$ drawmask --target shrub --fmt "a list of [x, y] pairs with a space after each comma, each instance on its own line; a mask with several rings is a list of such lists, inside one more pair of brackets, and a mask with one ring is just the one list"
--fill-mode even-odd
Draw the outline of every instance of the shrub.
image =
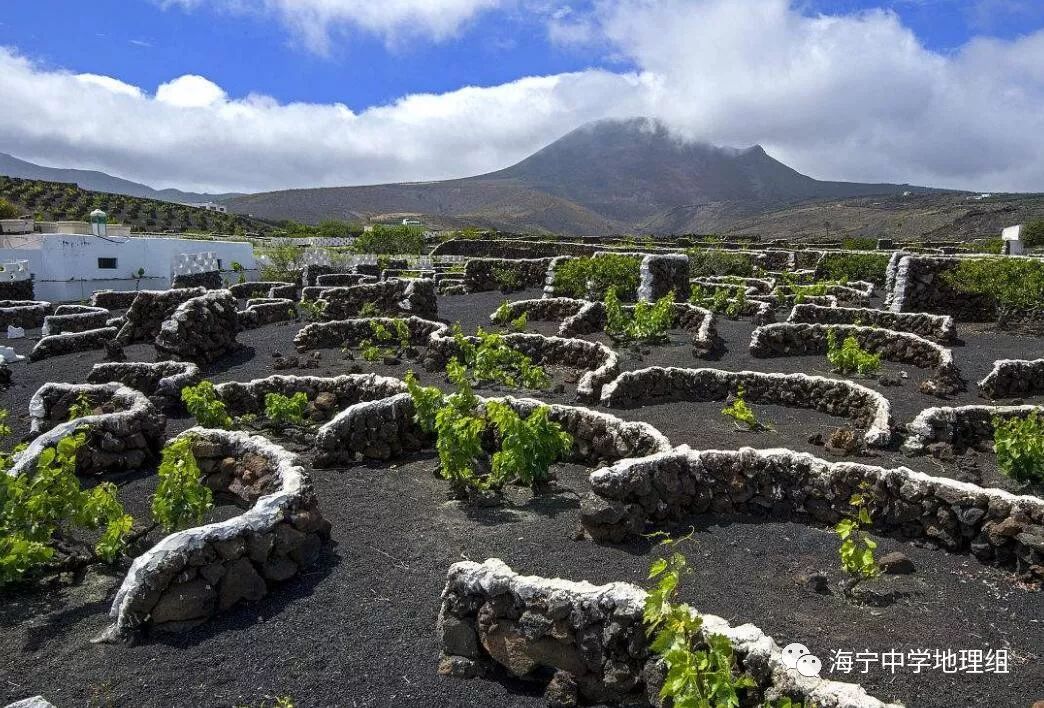
[[308, 402], [307, 394], [300, 391], [289, 397], [279, 393], [272, 392], [265, 394], [265, 417], [276, 423], [301, 425], [304, 421], [304, 415]]
[[505, 298], [494, 312], [491, 319], [493, 323], [504, 325], [511, 319], [511, 313], [510, 304]]
[[10, 219], [17, 218], [19, 214], [18, 209], [5, 198], [0, 198], [0, 219]]
[[817, 274], [835, 281], [852, 281], [861, 280], [871, 282], [880, 286], [885, 284], [887, 266], [891, 255], [872, 253], [825, 253], [817, 265]]
[[640, 280], [640, 259], [636, 256], [620, 254], [604, 254], [597, 257], [582, 257], [570, 259], [560, 263], [556, 266], [553, 284], [556, 295], [581, 298], [591, 296], [597, 299], [602, 298], [610, 287], [614, 287], [630, 299], [637, 290]]
[[514, 269], [506, 267], [497, 267], [492, 270], [492, 276], [500, 289], [510, 291], [519, 290], [523, 288], [523, 283], [522, 274]]
[[724, 407], [721, 412], [725, 416], [731, 419], [738, 428], [741, 424], [745, 425], [748, 430], [753, 431], [769, 429], [769, 426], [758, 421], [756, 416], [744, 399], [745, 392], [742, 386], [739, 386], [733, 401]]
[[997, 456], [998, 465], [1004, 474], [1019, 482], [1044, 482], [1044, 417], [1039, 416], [1037, 411], [1032, 411], [1023, 418], [1014, 417], [1006, 420], [998, 417], [994, 417], [994, 450]]
[[388, 254], [421, 254], [424, 249], [424, 230], [415, 226], [403, 225], [395, 226], [378, 224], [373, 226], [371, 230], [362, 232], [355, 240], [352, 245], [353, 250], [357, 253]]
[[550, 407], [540, 405], [524, 420], [511, 406], [498, 401], [489, 401], [486, 405], [486, 417], [495, 425], [500, 437], [500, 450], [493, 455], [492, 473], [495, 478], [515, 479], [527, 486], [533, 487], [546, 484], [550, 480], [549, 469], [550, 465], [568, 452], [572, 444], [572, 437], [562, 430], [561, 426], [549, 420]]
[[361, 305], [358, 313], [358, 317], [363, 318], [372, 317], [376, 317], [380, 315], [380, 309], [375, 301], [367, 301]]
[[40, 454], [34, 474], [12, 476], [0, 469], [0, 585], [23, 579], [27, 574], [49, 564], [56, 557], [55, 543], [59, 541], [70, 542], [69, 533], [72, 528], [91, 530], [104, 529], [92, 552], [100, 560], [111, 563], [124, 550], [133, 522], [133, 518], [126, 514], [116, 495], [116, 486], [110, 482], [104, 482], [88, 490], [82, 490], [75, 474], [77, 452], [86, 440], [85, 433], [80, 432], [63, 438]]
[[181, 398], [189, 413], [195, 418], [198, 425], [208, 428], [215, 428], [228, 429], [232, 427], [232, 421], [223, 402], [217, 398], [214, 386], [212, 382], [205, 380], [196, 385], [184, 387], [181, 392]]
[[[683, 575], [689, 572], [686, 558], [674, 549], [676, 542], [668, 540], [661, 542], [672, 550], [668, 556], [659, 558], [651, 564], [649, 578], [656, 582], [648, 591], [643, 611], [643, 623], [651, 640], [650, 651], [661, 656], [666, 666], [666, 675], [659, 696], [675, 706], [688, 706], [694, 708], [715, 708], [740, 705], [739, 691], [756, 686], [752, 677], [743, 673], [738, 673], [732, 647], [727, 638], [721, 635], [710, 635], [703, 639], [703, 619], [689, 605], [677, 602], [678, 591]], [[694, 649], [701, 644], [707, 645], [705, 650]]]
[[1019, 236], [1027, 248], [1031, 248], [1044, 247], [1044, 219], [1039, 219], [1030, 221], [1023, 225]]
[[194, 456], [191, 437], [182, 437], [169, 442], [163, 450], [158, 473], [159, 482], [151, 506], [153, 517], [167, 532], [177, 529], [190, 520], [198, 524], [202, 522], [205, 514], [213, 505], [213, 492], [202, 483], [202, 473]]
[[257, 255], [266, 257], [271, 263], [262, 266], [259, 273], [262, 280], [294, 282], [298, 276], [298, 272], [302, 265], [301, 260], [302, 249], [292, 245], [280, 245], [256, 249]]
[[310, 321], [320, 321], [324, 316], [326, 307], [328, 303], [325, 301], [306, 299], [300, 301], [300, 307], [304, 314], [306, 319]]
[[725, 309], [725, 314], [731, 319], [737, 319], [743, 314], [746, 304], [746, 288], [744, 287], [736, 291], [736, 296], [732, 301]]
[[73, 420], [77, 418], [93, 415], [94, 409], [89, 396], [85, 391], [81, 391], [77, 396], [73, 404], [69, 407], [68, 416], [68, 420]]
[[588, 294], [588, 281], [590, 273], [589, 263], [591, 259], [582, 257], [565, 260], [557, 264], [554, 274], [553, 285], [556, 296], [580, 298], [586, 298]]
[[415, 410], [414, 420], [425, 432], [432, 432], [435, 428], [435, 416], [437, 412], [445, 403], [445, 397], [441, 390], [436, 387], [426, 387], [421, 385], [412, 370], [408, 370], [405, 379], [405, 383], [413, 401]]
[[473, 379], [476, 383], [493, 382], [507, 386], [537, 389], [547, 388], [552, 380], [543, 368], [533, 363], [531, 358], [512, 348], [505, 342], [502, 335], [484, 332], [481, 327], [477, 330], [478, 344], [471, 343], [456, 325], [453, 335], [460, 357], [460, 362], [466, 367], [472, 370]]
[[521, 332], [525, 330], [528, 324], [528, 314], [524, 312], [516, 318], [509, 321], [508, 328], [514, 332]]
[[754, 273], [754, 265], [750, 256], [746, 254], [709, 250], [691, 249], [685, 252], [689, 256], [690, 276], [696, 278], [717, 275], [727, 275], [745, 277], [751, 277]]
[[854, 335], [850, 335], [845, 338], [842, 344], [838, 345], [838, 339], [835, 329], [829, 329], [827, 335], [828, 351], [826, 357], [836, 372], [843, 374], [856, 373], [867, 376], [877, 373], [880, 369], [881, 354], [872, 354], [862, 349]]
[[957, 291], [989, 297], [997, 302], [999, 324], [1003, 325], [1011, 318], [1020, 313], [1038, 314], [1044, 306], [1044, 262], [1032, 259], [1004, 257], [1000, 258], [981, 258], [961, 260], [954, 269], [943, 272], [943, 279]]
[[605, 296], [605, 304], [607, 312], [606, 332], [616, 339], [641, 341], [645, 342], [662, 341], [666, 339], [669, 330], [674, 320], [674, 295], [673, 291], [653, 303], [641, 299], [636, 303], [630, 316], [622, 308], [614, 287], [609, 287]]
[[877, 246], [876, 239], [869, 237], [846, 237], [842, 239], [841, 247], [846, 250], [875, 250]]
[[841, 541], [838, 551], [843, 570], [851, 577], [844, 587], [846, 593], [850, 593], [859, 582], [879, 576], [882, 571], [875, 558], [874, 554], [877, 544], [864, 529], [872, 524], [869, 508], [869, 487], [864, 483], [861, 492], [853, 495], [849, 502], [855, 511], [852, 515], [843, 519], [834, 528]]

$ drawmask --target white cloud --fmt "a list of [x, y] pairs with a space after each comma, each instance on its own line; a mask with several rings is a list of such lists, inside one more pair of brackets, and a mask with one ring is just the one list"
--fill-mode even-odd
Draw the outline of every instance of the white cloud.
[[203, 6], [236, 13], [259, 12], [274, 16], [299, 37], [307, 48], [320, 53], [329, 51], [333, 35], [339, 30], [354, 27], [380, 36], [390, 43], [406, 38], [423, 37], [439, 42], [456, 34], [464, 24], [483, 11], [496, 7], [503, 0], [159, 0], [163, 7], [180, 6], [190, 11]]
[[805, 16], [784, 0], [664, 0], [606, 0], [594, 14], [568, 13], [558, 19], [589, 24], [594, 39], [639, 69], [635, 74], [592, 70], [553, 76], [525, 78], [494, 87], [467, 87], [446, 93], [413, 95], [356, 113], [339, 104], [282, 103], [265, 96], [230, 97], [217, 85], [199, 76], [175, 78], [152, 93], [107, 77], [87, 77], [39, 67], [12, 51], [0, 49], [0, 91], [7, 107], [0, 115], [0, 150], [47, 164], [95, 168], [159, 186], [227, 191], [437, 179], [477, 174], [507, 166], [589, 119], [643, 115], [660, 117], [682, 135], [724, 145], [744, 147], [758, 142], [786, 163], [817, 178], [899, 182], [990, 190], [1044, 191], [1044, 30], [1012, 41], [979, 38], [947, 56], [927, 50], [893, 13], [878, 11], [842, 16]]
[[173, 106], [199, 108], [213, 105], [226, 100], [226, 94], [222, 88], [204, 77], [196, 75], [184, 75], [169, 82], [161, 84], [156, 90], [156, 100]]

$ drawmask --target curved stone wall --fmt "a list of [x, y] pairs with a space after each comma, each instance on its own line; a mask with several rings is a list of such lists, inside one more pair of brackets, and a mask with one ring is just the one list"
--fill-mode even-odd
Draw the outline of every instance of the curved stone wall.
[[480, 292], [500, 289], [502, 285], [496, 277], [498, 271], [508, 271], [517, 281], [517, 286], [512, 289], [524, 289], [543, 286], [551, 258], [471, 258], [466, 262], [463, 282], [467, 292]]
[[370, 284], [363, 284], [341, 288], [326, 288], [319, 294], [318, 301], [324, 308], [324, 318], [330, 320], [342, 320], [356, 317], [364, 304], [371, 302], [375, 303], [380, 313], [386, 315], [398, 314], [413, 315], [426, 319], [435, 319], [437, 315], [437, 304], [433, 279], [415, 279], [407, 280], [397, 279]]
[[297, 318], [296, 301], [286, 298], [252, 298], [247, 300], [245, 309], [238, 312], [238, 318], [240, 325], [243, 329], [252, 329], [277, 322], [293, 320]]
[[[49, 383], [39, 388], [30, 401], [31, 433], [36, 436], [26, 449], [15, 456], [10, 471], [14, 475], [30, 473], [40, 453], [47, 447], [55, 445], [61, 439], [82, 429], [86, 432], [86, 442], [77, 455], [77, 474], [88, 475], [135, 470], [154, 457], [161, 444], [167, 420], [142, 393], [121, 384], [73, 384]], [[69, 408], [84, 393], [101, 412], [69, 420]]]
[[[434, 443], [432, 435], [424, 432], [414, 420], [415, 409], [409, 393], [402, 393], [380, 400], [367, 401], [348, 407], [318, 431], [316, 438], [316, 464], [325, 467], [349, 463], [358, 458], [388, 460], [429, 447]], [[663, 434], [647, 423], [624, 421], [612, 415], [581, 407], [543, 403], [535, 399], [506, 397], [479, 398], [480, 406], [493, 399], [510, 405], [524, 417], [543, 404], [549, 408], [549, 420], [559, 423], [573, 438], [573, 445], [566, 459], [590, 465], [671, 449], [671, 444]]]
[[360, 273], [352, 272], [345, 272], [341, 273], [326, 273], [318, 275], [314, 284], [320, 287], [345, 287], [360, 284], [366, 276]]
[[763, 278], [732, 276], [713, 275], [700, 278], [691, 279], [690, 282], [704, 284], [712, 287], [720, 285], [738, 284], [754, 290], [754, 294], [769, 295], [776, 286], [776, 280], [773, 278]]
[[292, 283], [281, 281], [254, 281], [234, 284], [229, 286], [228, 290], [238, 299], [259, 297], [266, 298], [272, 298], [271, 292], [273, 288], [281, 288], [290, 287], [294, 288], [296, 293], [296, 286]]
[[117, 336], [119, 330], [114, 327], [103, 327], [98, 329], [45, 336], [39, 340], [29, 354], [30, 361], [38, 361], [52, 357], [66, 354], [100, 349], [104, 349], [107, 343], [112, 342]]
[[[583, 308], [592, 302], [582, 299], [562, 297], [544, 297], [546, 298], [519, 300], [507, 302], [507, 319], [514, 319], [525, 313], [529, 321], [563, 321], [575, 315]], [[490, 320], [495, 323], [494, 314], [490, 314]], [[559, 336], [569, 336], [559, 330]]]
[[197, 625], [240, 602], [257, 602], [274, 587], [317, 563], [323, 541], [329, 538], [330, 524], [322, 517], [310, 479], [291, 453], [260, 436], [251, 436], [242, 432], [193, 428], [177, 437], [191, 436], [193, 452], [209, 488], [245, 509], [242, 514], [227, 520], [173, 533], [134, 560], [109, 610], [113, 623], [99, 639], [106, 641], [120, 640], [145, 627], [176, 632]]
[[639, 284], [637, 298], [653, 302], [673, 291], [677, 301], [686, 301], [690, 294], [689, 271], [689, 259], [685, 254], [672, 253], [670, 254], [647, 254], [643, 256], [639, 266]]
[[265, 407], [265, 396], [270, 393], [277, 393], [287, 396], [303, 391], [312, 403], [323, 394], [327, 394], [324, 408], [331, 411], [338, 411], [362, 401], [385, 398], [406, 390], [405, 384], [399, 379], [371, 374], [352, 374], [331, 377], [276, 375], [247, 382], [226, 382], [215, 386], [215, 394], [226, 406], [230, 414], [238, 416], [248, 413], [263, 414]]
[[[383, 317], [345, 319], [326, 322], [313, 322], [301, 328], [294, 339], [295, 348], [302, 353], [312, 349], [348, 346], [357, 346], [362, 340], [374, 338], [370, 322], [378, 322], [390, 327], [395, 318]], [[432, 335], [436, 333], [445, 334], [449, 329], [448, 325], [414, 316], [403, 318], [410, 332], [410, 343], [415, 346], [427, 346]]]
[[1004, 419], [1023, 417], [1034, 411], [1044, 416], [1044, 405], [990, 406], [984, 404], [954, 407], [934, 407], [923, 410], [906, 426], [907, 436], [902, 449], [909, 454], [923, 454], [931, 444], [940, 442], [950, 444], [959, 452], [972, 448], [986, 452], [993, 451], [994, 433], [993, 418], [998, 417]]
[[227, 290], [212, 290], [203, 295], [189, 299], [179, 305], [169, 317], [163, 322], [154, 342], [158, 354], [161, 358], [209, 363], [240, 348], [236, 335], [240, 329], [237, 310], [237, 299]]
[[[786, 449], [692, 450], [683, 445], [673, 451], [636, 459], [626, 459], [591, 473], [592, 492], [581, 502], [581, 520], [586, 531], [597, 540], [619, 541], [645, 531], [647, 523], [657, 527], [703, 512], [784, 516], [809, 523], [834, 524], [850, 512], [849, 498], [867, 485], [874, 530], [905, 538], [930, 540], [951, 551], [972, 553], [982, 561], [1030, 568], [1044, 559], [1044, 548], [1038, 533], [1044, 530], [1044, 500], [919, 473], [903, 467], [891, 469], [848, 462], [830, 462]], [[1011, 537], [999, 529], [1016, 529]]]
[[626, 408], [677, 401], [723, 401], [742, 385], [748, 402], [814, 409], [828, 414], [853, 419], [859, 426], [867, 429], [863, 439], [868, 446], [888, 446], [892, 438], [891, 404], [880, 393], [849, 381], [802, 374], [791, 374], [666, 367], [650, 367], [644, 369], [625, 372], [602, 388], [601, 403], [607, 407]]
[[104, 308], [110, 310], [119, 310], [129, 308], [133, 302], [139, 291], [127, 291], [97, 290], [92, 293], [89, 303], [91, 306]]
[[107, 322], [111, 315], [110, 311], [103, 308], [64, 305], [58, 307], [53, 314], [44, 318], [41, 335], [45, 336], [73, 332], [80, 332], [107, 326]]
[[956, 340], [956, 326], [952, 316], [923, 313], [899, 313], [888, 310], [867, 308], [827, 307], [811, 304], [795, 304], [786, 322], [793, 323], [818, 324], [850, 324], [881, 327], [892, 330], [912, 333], [939, 343], [951, 343]]
[[52, 313], [52, 304], [46, 301], [24, 300], [0, 300], [0, 326], [5, 332], [9, 325], [28, 329], [42, 327], [46, 317]]
[[184, 387], [197, 385], [203, 378], [198, 366], [194, 363], [165, 361], [153, 363], [141, 362], [108, 362], [95, 364], [88, 376], [88, 382], [97, 384], [115, 382], [120, 383], [145, 394], [156, 407], [162, 410], [182, 410], [180, 393]]
[[995, 361], [992, 369], [988, 375], [978, 382], [979, 395], [990, 399], [1019, 397], [1044, 394], [1044, 358], [1033, 360], [1015, 360], [1007, 359]]
[[[583, 703], [638, 705], [660, 705], [658, 695], [665, 675], [658, 655], [651, 653], [643, 616], [647, 593], [637, 586], [620, 582], [597, 586], [588, 583], [519, 575], [495, 557], [480, 564], [472, 561], [456, 562], [450, 567], [436, 626], [441, 654], [438, 673], [465, 679], [486, 674], [495, 666], [516, 677], [532, 679], [553, 674], [559, 689], [553, 700], [548, 692], [550, 706]], [[769, 702], [786, 696], [807, 705], [853, 708], [901, 708], [876, 700], [857, 685], [804, 677], [784, 665], [780, 645], [751, 624], [733, 627], [721, 617], [696, 612], [702, 618], [701, 635], [704, 642], [712, 635], [724, 636], [731, 645], [737, 661], [754, 678], [756, 692]], [[561, 703], [561, 686], [575, 686], [567, 702]]]
[[205, 295], [208, 291], [204, 288], [184, 288], [159, 291], [143, 290], [137, 292], [125, 315], [125, 324], [120, 328], [117, 339], [120, 344], [125, 345], [140, 342], [152, 343], [160, 331], [162, 325], [182, 303], [193, 298]]
[[[860, 307], [869, 307], [873, 284], [867, 283], [870, 287], [869, 293], [864, 289], [835, 284], [825, 286], [824, 295], [834, 297], [837, 304], [845, 304]], [[776, 296], [781, 295], [787, 298], [788, 303], [793, 303], [797, 294], [792, 286], [786, 285], [777, 285], [772, 294]], [[816, 299], [824, 296], [806, 294], [803, 298], [803, 302], [819, 304], [829, 304]]]
[[939, 394], [950, 394], [964, 389], [965, 384], [956, 365], [951, 350], [916, 334], [875, 327], [848, 325], [797, 324], [787, 322], [760, 326], [753, 331], [750, 344], [750, 353], [756, 357], [790, 356], [828, 353], [828, 333], [835, 329], [839, 341], [849, 336], [854, 336], [862, 348], [879, 355], [885, 360], [908, 364], [922, 368], [934, 369], [931, 380]]
[[223, 286], [221, 272], [218, 270], [200, 272], [176, 274], [172, 280], [171, 287], [176, 289], [181, 288], [202, 287], [211, 290], [221, 289]]

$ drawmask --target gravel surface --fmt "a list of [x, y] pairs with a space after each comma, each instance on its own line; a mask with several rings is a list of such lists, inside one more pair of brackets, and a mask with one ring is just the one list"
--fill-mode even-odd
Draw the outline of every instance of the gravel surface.
[[[434, 456], [427, 454], [391, 465], [312, 471], [322, 510], [333, 525], [333, 540], [315, 569], [270, 593], [257, 607], [239, 607], [184, 635], [151, 635], [135, 646], [94, 645], [87, 642], [107, 625], [107, 610], [123, 573], [91, 571], [84, 578], [39, 588], [5, 589], [0, 614], [0, 703], [41, 693], [58, 706], [261, 706], [279, 696], [292, 696], [298, 706], [542, 706], [540, 687], [509, 679], [461, 681], [438, 677], [434, 624], [446, 571], [455, 560], [500, 557], [519, 572], [600, 583], [617, 580], [643, 583], [654, 551], [645, 542], [616, 546], [577, 540], [579, 495], [587, 491], [587, 469], [571, 464], [556, 467], [563, 484], [558, 493], [534, 497], [527, 490], [511, 489], [504, 507], [473, 509], [448, 501], [446, 483], [433, 477]], [[694, 571], [682, 595], [700, 610], [758, 626], [783, 644], [799, 640], [824, 660], [824, 676], [858, 682], [874, 695], [916, 706], [1027, 706], [1044, 697], [1044, 600], [1005, 571], [982, 565], [973, 558], [882, 537], [880, 551], [902, 550], [917, 566], [913, 576], [889, 576], [866, 586], [883, 607], [845, 601], [837, 590], [837, 537], [828, 530], [780, 520], [704, 516], [688, 520], [679, 531], [696, 528], [688, 553]], [[741, 432], [720, 415], [721, 403], [678, 403], [612, 412], [621, 417], [652, 422], [675, 443], [697, 448], [788, 447], [827, 456], [807, 438], [847, 422], [811, 411], [759, 405], [754, 408], [776, 431]], [[1010, 649], [1011, 673], [1007, 676], [898, 671], [893, 675], [874, 666], [866, 675], [830, 673], [834, 650], [879, 651], [913, 649]], [[722, 320], [718, 327], [730, 350], [719, 362], [695, 360], [679, 334], [677, 346], [652, 347], [641, 361], [625, 360], [625, 368], [670, 365], [827, 374], [825, 357], [751, 358], [747, 351], [752, 324]], [[319, 369], [274, 371], [272, 353], [293, 354], [292, 338], [302, 323], [280, 323], [240, 334], [245, 352], [208, 368], [213, 381], [246, 380], [276, 373], [345, 374], [351, 364], [336, 350], [323, 350]], [[0, 405], [11, 410], [16, 435], [25, 434], [27, 399], [45, 381], [82, 382], [102, 351], [12, 365], [14, 385], [0, 395]], [[964, 345], [954, 349], [970, 389], [943, 406], [977, 402], [973, 383], [990, 369], [994, 359], [1039, 357], [1040, 340], [961, 326]], [[500, 293], [439, 297], [440, 316], [471, 329], [483, 323], [504, 297]], [[940, 401], [916, 391], [924, 372], [907, 366], [910, 377], [901, 387], [881, 388], [901, 423]], [[944, 462], [887, 451], [877, 458], [857, 458], [874, 464], [902, 464], [934, 474], [957, 475], [972, 458]], [[147, 469], [118, 481], [128, 509], [143, 517], [156, 478]], [[819, 595], [800, 582], [797, 576], [817, 569], [827, 573], [832, 593]], [[1002, 484], [990, 454], [976, 456], [985, 482]], [[400, 377], [407, 368], [359, 363], [366, 370]], [[151, 361], [152, 346], [127, 347], [130, 360]], [[192, 423], [176, 417], [167, 425], [170, 436]], [[575, 385], [564, 394], [538, 396], [546, 400], [571, 402]], [[11, 344], [24, 354], [33, 342], [18, 339]], [[533, 330], [551, 334], [556, 326], [533, 323]], [[234, 510], [220, 506], [211, 518], [224, 518]], [[510, 296], [512, 300], [540, 296], [536, 290]], [[441, 377], [418, 370], [423, 381], [438, 382]]]

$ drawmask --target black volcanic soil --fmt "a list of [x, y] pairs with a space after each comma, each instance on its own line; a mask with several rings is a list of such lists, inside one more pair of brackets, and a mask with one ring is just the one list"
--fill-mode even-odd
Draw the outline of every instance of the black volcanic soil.
[[[522, 573], [595, 582], [626, 581], [643, 584], [654, 551], [644, 542], [616, 546], [576, 540], [579, 496], [587, 491], [587, 468], [560, 464], [561, 491], [543, 497], [511, 488], [505, 507], [474, 509], [447, 501], [446, 483], [434, 477], [431, 453], [384, 466], [356, 465], [341, 470], [311, 470], [323, 512], [333, 525], [333, 540], [316, 568], [274, 590], [256, 607], [239, 607], [184, 635], [149, 635], [134, 647], [89, 644], [107, 624], [107, 610], [124, 571], [90, 572], [82, 580], [35, 588], [4, 588], [0, 609], [0, 703], [40, 693], [57, 706], [262, 706], [279, 696], [290, 696], [300, 706], [543, 706], [539, 687], [508, 679], [462, 681], [438, 677], [434, 626], [446, 570], [455, 560], [499, 557]], [[682, 595], [699, 610], [759, 627], [782, 644], [801, 641], [824, 661], [824, 677], [860, 682], [872, 695], [914, 706], [1027, 707], [1044, 696], [1044, 598], [1003, 571], [929, 547], [882, 538], [880, 551], [902, 550], [917, 566], [913, 576], [890, 576], [866, 586], [886, 602], [880, 607], [852, 603], [840, 597], [836, 536], [828, 530], [780, 520], [706, 516], [686, 521], [697, 530], [687, 550], [694, 572]], [[741, 432], [719, 414], [721, 403], [679, 403], [612, 412], [625, 418], [649, 421], [673, 441], [697, 448], [788, 447], [827, 456], [807, 438], [846, 423], [815, 412], [755, 405], [759, 417], [775, 426], [775, 432]], [[1009, 675], [869, 670], [867, 674], [830, 673], [834, 650], [881, 652], [914, 649], [1009, 649], [1011, 665]], [[246, 380], [276, 373], [344, 374], [350, 365], [337, 350], [324, 350], [318, 370], [273, 371], [271, 352], [293, 353], [291, 340], [301, 323], [266, 326], [240, 335], [248, 351], [207, 371], [213, 381]], [[751, 323], [722, 321], [720, 329], [730, 351], [718, 362], [698, 362], [685, 346], [651, 348], [641, 361], [624, 361], [625, 368], [666, 365], [827, 373], [825, 357], [752, 359], [747, 352]], [[27, 400], [44, 381], [81, 381], [103, 354], [94, 352], [12, 365], [15, 384], [0, 396], [0, 405], [12, 411], [18, 434], [24, 433]], [[959, 365], [970, 382], [983, 377], [995, 359], [1039, 357], [1040, 341], [960, 327], [966, 345], [955, 349]], [[502, 294], [440, 297], [440, 316], [470, 328], [486, 323]], [[901, 387], [880, 389], [892, 402], [898, 423], [939, 402], [916, 391], [923, 372], [907, 367], [910, 378]], [[888, 452], [862, 461], [955, 476], [969, 459], [945, 462]], [[155, 478], [146, 470], [120, 479], [121, 497], [135, 514], [144, 514]], [[833, 593], [820, 596], [795, 578], [814, 568], [827, 573]], [[407, 368], [359, 363], [365, 370], [399, 376]], [[131, 359], [152, 360], [152, 347], [139, 345], [126, 350]], [[977, 402], [973, 382], [969, 391], [943, 405]], [[565, 394], [535, 396], [568, 403], [575, 394], [571, 386]], [[191, 424], [190, 419], [170, 419], [169, 435]], [[1008, 483], [992, 467], [984, 482]], [[423, 380], [437, 383], [440, 377], [418, 370]], [[510, 297], [539, 297], [535, 290]], [[985, 469], [992, 455], [978, 456]], [[32, 342], [14, 343], [23, 352]]]

